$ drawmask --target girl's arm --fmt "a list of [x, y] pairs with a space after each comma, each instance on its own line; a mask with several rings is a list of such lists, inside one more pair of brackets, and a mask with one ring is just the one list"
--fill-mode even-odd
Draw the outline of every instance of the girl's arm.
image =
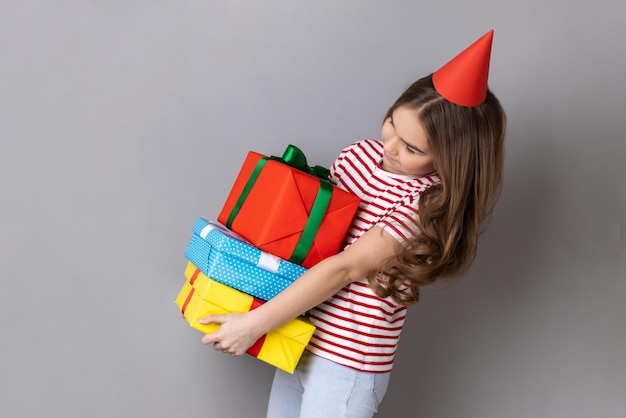
[[322, 261], [311, 268], [287, 288], [271, 300], [250, 312], [208, 316], [199, 320], [203, 323], [216, 323], [221, 325], [218, 330], [201, 338], [204, 344], [214, 344], [215, 349], [235, 355], [241, 355], [261, 336], [323, 302], [350, 283], [364, 278], [371, 271], [385, 267], [385, 262], [389, 264], [400, 245], [397, 240], [379, 227], [373, 227], [358, 239], [344, 251]]

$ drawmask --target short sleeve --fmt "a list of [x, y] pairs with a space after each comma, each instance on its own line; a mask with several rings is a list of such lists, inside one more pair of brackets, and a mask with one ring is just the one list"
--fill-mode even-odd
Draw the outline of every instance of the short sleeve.
[[419, 196], [411, 196], [410, 200], [404, 204], [399, 206], [380, 220], [377, 225], [391, 235], [402, 244], [417, 235], [420, 231], [418, 205]]

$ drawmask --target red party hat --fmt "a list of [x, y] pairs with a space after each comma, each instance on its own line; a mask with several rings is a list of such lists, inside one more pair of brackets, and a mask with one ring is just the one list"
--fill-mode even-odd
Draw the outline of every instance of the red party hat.
[[493, 31], [491, 30], [484, 35], [438, 70], [433, 73], [432, 80], [435, 88], [444, 98], [458, 105], [469, 107], [477, 106], [484, 102], [486, 95]]

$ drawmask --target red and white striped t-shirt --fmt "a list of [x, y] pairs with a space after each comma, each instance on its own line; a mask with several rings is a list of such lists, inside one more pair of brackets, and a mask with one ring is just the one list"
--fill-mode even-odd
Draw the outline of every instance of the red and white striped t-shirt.
[[[326, 301], [309, 311], [308, 315], [317, 328], [307, 348], [312, 353], [349, 367], [370, 372], [389, 372], [392, 368], [394, 355], [405, 318], [406, 307], [398, 304], [390, 298], [383, 299], [375, 295], [368, 285], [367, 279], [350, 284]], [[366, 140], [355, 143], [343, 150], [331, 168], [331, 179], [337, 186], [358, 196], [362, 201], [344, 241], [344, 249], [365, 232], [375, 226], [381, 227], [401, 242], [418, 232], [417, 203], [422, 192], [440, 180], [435, 176], [416, 178], [387, 172], [380, 167], [383, 154], [383, 142], [374, 140]]]

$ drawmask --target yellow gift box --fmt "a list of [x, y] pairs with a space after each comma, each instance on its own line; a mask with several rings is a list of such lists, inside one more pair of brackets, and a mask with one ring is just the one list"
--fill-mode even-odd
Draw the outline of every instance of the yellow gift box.
[[[176, 303], [191, 327], [206, 334], [214, 332], [219, 328], [219, 324], [202, 324], [197, 320], [208, 315], [249, 311], [261, 305], [263, 301], [213, 280], [205, 275], [189, 261], [185, 270], [186, 281], [176, 299]], [[293, 373], [297, 364], [315, 329], [314, 325], [307, 318], [300, 316], [271, 331], [260, 338], [246, 353], [290, 373]]]

